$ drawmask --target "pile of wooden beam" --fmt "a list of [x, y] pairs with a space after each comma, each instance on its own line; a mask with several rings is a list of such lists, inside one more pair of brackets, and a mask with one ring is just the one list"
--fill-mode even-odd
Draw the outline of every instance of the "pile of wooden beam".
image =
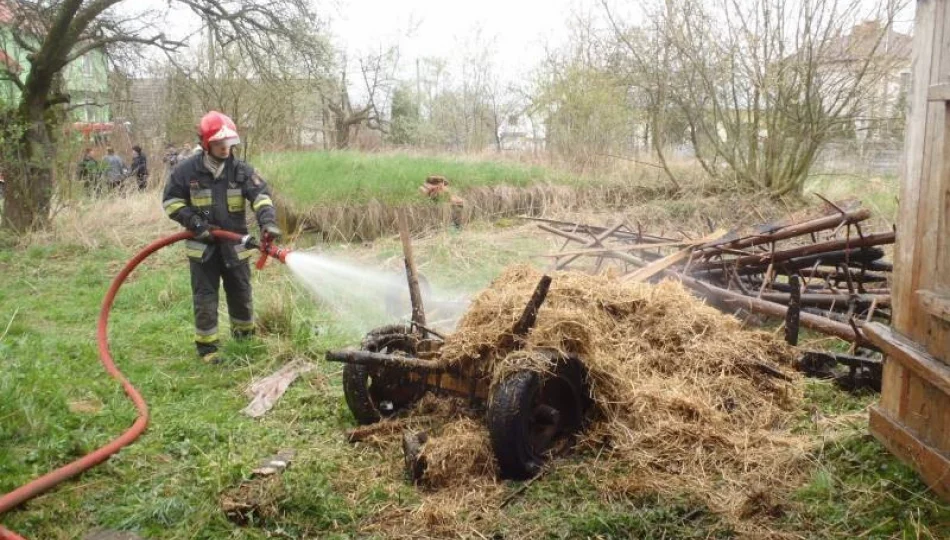
[[746, 232], [714, 230], [705, 236], [681, 234], [675, 236], [644, 233], [642, 225], [619, 219], [605, 227], [531, 217], [541, 229], [564, 239], [560, 252], [547, 254], [555, 270], [576, 269], [594, 272], [602, 271], [606, 265], [618, 265], [622, 281], [643, 281], [669, 277], [677, 279], [718, 307], [731, 312], [739, 310], [786, 319], [788, 340], [797, 343], [798, 324], [852, 342], [856, 347], [864, 345], [859, 328], [864, 322], [874, 320], [889, 322], [891, 263], [886, 262], [886, 247], [895, 241], [894, 230], [869, 233], [862, 228], [871, 217], [871, 212], [857, 203], [833, 203], [826, 201], [826, 207], [781, 222], [762, 225]]

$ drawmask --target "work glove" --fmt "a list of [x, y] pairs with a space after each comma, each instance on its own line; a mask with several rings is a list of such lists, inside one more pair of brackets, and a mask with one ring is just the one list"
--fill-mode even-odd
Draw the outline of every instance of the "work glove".
[[272, 222], [263, 224], [261, 228], [263, 233], [268, 234], [273, 241], [278, 241], [282, 238], [283, 234], [280, 228], [275, 224], [275, 223]]
[[205, 242], [209, 242], [212, 238], [209, 225], [206, 219], [199, 214], [195, 214], [191, 219], [187, 228], [195, 234], [195, 240]]

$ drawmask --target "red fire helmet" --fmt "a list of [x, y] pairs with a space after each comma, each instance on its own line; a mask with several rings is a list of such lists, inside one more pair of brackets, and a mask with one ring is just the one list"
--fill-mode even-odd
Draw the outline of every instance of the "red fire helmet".
[[209, 111], [200, 121], [198, 128], [202, 148], [208, 152], [210, 142], [215, 141], [223, 140], [227, 142], [230, 147], [241, 143], [235, 124], [231, 118], [224, 114], [216, 111]]

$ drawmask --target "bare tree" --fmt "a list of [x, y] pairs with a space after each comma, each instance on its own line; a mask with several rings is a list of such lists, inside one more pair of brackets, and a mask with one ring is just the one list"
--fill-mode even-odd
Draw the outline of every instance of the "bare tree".
[[325, 79], [325, 73], [314, 73], [312, 69], [300, 69], [301, 64], [316, 67], [330, 64], [329, 46], [319, 34], [311, 31], [313, 47], [309, 54], [317, 54], [318, 58], [303, 58], [300, 51], [275, 51], [265, 63], [251, 64], [234, 45], [217, 44], [212, 36], [169, 64], [163, 67], [170, 91], [176, 94], [176, 106], [184, 105], [188, 112], [184, 120], [187, 130], [193, 131], [194, 120], [192, 110], [223, 110], [232, 115], [242, 128], [242, 138], [244, 149], [260, 142], [266, 146], [284, 146], [298, 143], [309, 122], [320, 113], [318, 100], [315, 95]]
[[396, 86], [394, 72], [398, 63], [398, 48], [392, 47], [359, 58], [359, 80], [356, 84], [357, 91], [364, 95], [365, 102], [357, 106], [353, 105], [350, 95], [353, 89], [347, 75], [348, 64], [345, 55], [340, 63], [340, 75], [336, 81], [327, 81], [321, 88], [321, 95], [332, 129], [329, 133], [335, 149], [347, 149], [362, 127], [384, 133], [388, 132], [388, 123], [382, 112], [385, 108], [385, 104]]
[[[601, 0], [624, 52], [620, 61], [630, 87], [642, 94], [649, 107], [653, 133], [660, 134], [671, 110], [685, 118], [688, 138], [699, 162], [710, 176], [746, 188], [762, 189], [778, 196], [799, 191], [823, 144], [843, 125], [851, 123], [866, 97], [877, 89], [875, 85], [891, 71], [895, 57], [882, 47], [902, 2], [895, 0], [883, 0], [871, 11], [861, 0], [761, 0], [753, 3], [739, 0], [666, 0], [646, 6], [650, 27], [639, 28], [621, 23]], [[654, 137], [654, 147], [666, 165], [662, 137]], [[879, 17], [877, 23], [856, 26], [867, 14]]]
[[[7, 122], [3, 138], [10, 156], [6, 156], [4, 172], [7, 184], [3, 221], [6, 226], [18, 231], [47, 226], [54, 182], [52, 164], [55, 160], [57, 128], [63, 123], [62, 105], [68, 104], [70, 99], [62, 84], [62, 72], [71, 63], [94, 51], [105, 51], [114, 54], [130, 53], [146, 47], [172, 52], [184, 47], [185, 43], [153, 29], [164, 14], [153, 10], [143, 10], [132, 0], [56, 0], [42, 1], [21, 0], [4, 3], [13, 16], [9, 27], [17, 47], [26, 52], [30, 63], [29, 73], [11, 68], [8, 63], [0, 63], [0, 77], [11, 82], [19, 90], [19, 98]], [[219, 43], [234, 46], [252, 66], [267, 67], [272, 52], [293, 41], [295, 50], [306, 50], [312, 45], [307, 39], [299, 39], [301, 29], [313, 23], [314, 17], [306, 0], [169, 0], [166, 6], [186, 9], [202, 21], [201, 29], [212, 34]]]
[[637, 128], [644, 123], [642, 107], [634, 98], [642, 93], [628, 91], [630, 74], [626, 76], [618, 65], [623, 56], [612, 34], [602, 35], [597, 32], [595, 23], [587, 16], [580, 16], [571, 23], [569, 40], [564, 46], [548, 51], [538, 70], [531, 93], [531, 111], [545, 120], [547, 148], [557, 155], [583, 167], [603, 161], [603, 155], [620, 155], [637, 151]]

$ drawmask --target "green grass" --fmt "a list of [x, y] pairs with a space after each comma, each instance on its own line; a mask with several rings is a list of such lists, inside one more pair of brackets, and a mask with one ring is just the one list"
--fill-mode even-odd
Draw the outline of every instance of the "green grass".
[[428, 175], [441, 175], [447, 177], [452, 191], [460, 193], [471, 187], [501, 185], [524, 186], [543, 181], [561, 183], [572, 181], [567, 175], [540, 167], [490, 161], [442, 157], [425, 157], [400, 154], [369, 154], [347, 151], [334, 152], [292, 152], [268, 154], [252, 160], [282, 198], [302, 207], [330, 203], [364, 203], [374, 199], [389, 202], [401, 202], [422, 200], [418, 190]]
[[897, 223], [899, 179], [893, 176], [881, 176], [871, 177], [841, 174], [813, 176], [806, 184], [804, 190], [805, 194], [818, 193], [832, 201], [856, 197], [861, 200], [864, 205], [872, 210], [877, 219], [888, 224]]
[[[132, 531], [149, 538], [341, 538], [366, 536], [364, 526], [383, 512], [416, 510], [426, 495], [401, 482], [399, 449], [348, 445], [342, 432], [355, 424], [341, 397], [339, 367], [321, 361], [325, 349], [351, 344], [357, 337], [290, 280], [286, 269], [274, 264], [253, 277], [258, 313], [268, 313], [280, 334], [245, 343], [226, 341], [224, 365], [205, 365], [196, 359], [192, 345], [191, 308], [187, 266], [179, 249], [169, 249], [148, 260], [132, 277], [117, 300], [111, 326], [112, 349], [119, 365], [146, 397], [152, 412], [150, 428], [138, 441], [107, 462], [0, 519], [5, 526], [33, 539], [77, 538], [98, 527]], [[0, 421], [0, 493], [8, 491], [107, 442], [131, 425], [135, 413], [116, 383], [105, 376], [97, 358], [93, 330], [101, 298], [115, 270], [134, 252], [118, 247], [89, 248], [65, 243], [0, 249]], [[800, 537], [934, 537], [950, 537], [950, 508], [930, 495], [914, 473], [859, 430], [815, 453], [812, 477], [787, 503], [773, 527]], [[510, 538], [725, 538], [735, 536], [734, 528], [690, 497], [668, 498], [648, 494], [603, 496], [584, 465], [596, 456], [571, 456], [503, 510], [462, 517], [465, 531]], [[545, 251], [516, 228], [485, 225], [461, 232], [447, 232], [417, 242], [418, 264], [434, 282], [457, 289], [485, 286], [503, 266], [529, 252]], [[268, 492], [274, 509], [255, 516], [252, 525], [239, 528], [219, 509], [219, 498], [238, 487], [260, 460], [285, 448], [297, 449], [297, 459]], [[261, 421], [242, 417], [245, 384], [295, 357], [315, 361], [319, 369], [297, 381]], [[846, 395], [823, 382], [808, 385], [807, 399], [825, 417], [860, 411], [876, 397]], [[341, 245], [332, 252], [398, 267], [396, 242], [387, 239], [367, 250]], [[809, 412], [803, 410], [802, 429], [809, 429]]]

